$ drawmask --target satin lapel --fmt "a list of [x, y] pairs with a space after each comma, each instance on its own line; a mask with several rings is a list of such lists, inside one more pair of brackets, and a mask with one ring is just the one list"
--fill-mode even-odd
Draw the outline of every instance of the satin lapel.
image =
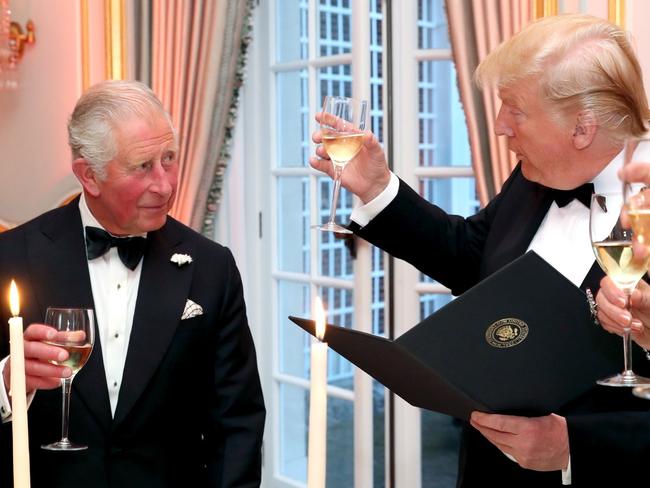
[[499, 219], [490, 231], [496, 237], [486, 246], [484, 260], [481, 273], [482, 277], [486, 277], [515, 259], [524, 254], [542, 222], [552, 202], [552, 197], [546, 189], [538, 185], [524, 180], [518, 190], [513, 189], [507, 200], [500, 204], [505, 207]]
[[[41, 316], [45, 317], [45, 310], [48, 306], [81, 307], [95, 308], [85, 252], [85, 246], [80, 215], [78, 208], [78, 199], [76, 199], [43, 224], [40, 230], [28, 243], [28, 257], [32, 274], [37, 279], [33, 279], [36, 298], [41, 308]], [[73, 388], [107, 432], [110, 428], [111, 414], [97, 324], [95, 324], [96, 339], [93, 351], [87, 363], [77, 375], [73, 383]]]
[[169, 260], [175, 252], [193, 255], [194, 247], [192, 242], [181, 240], [180, 236], [169, 223], [163, 229], [149, 234], [146, 254], [144, 258], [133, 324], [119, 397], [114, 419], [114, 429], [126, 417], [142, 394], [165, 354], [178, 326], [188, 296], [195, 263], [179, 267]]

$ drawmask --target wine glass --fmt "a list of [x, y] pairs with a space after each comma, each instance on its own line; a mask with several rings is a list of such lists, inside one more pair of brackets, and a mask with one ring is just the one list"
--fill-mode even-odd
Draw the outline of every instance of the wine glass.
[[320, 122], [323, 145], [332, 162], [334, 171], [334, 186], [329, 220], [324, 224], [312, 226], [320, 230], [348, 234], [353, 233], [348, 229], [334, 222], [340, 190], [341, 173], [348, 162], [356, 156], [363, 144], [363, 137], [367, 121], [367, 101], [339, 96], [325, 96]]
[[[640, 245], [645, 245], [647, 249], [650, 245], [650, 189], [639, 184], [636, 188], [632, 186], [635, 182], [625, 182], [631, 194], [626, 201], [626, 214], [630, 225], [634, 231], [635, 239]], [[624, 164], [628, 164], [633, 161], [638, 161], [650, 163], [650, 133], [646, 133], [640, 136], [628, 138], [625, 142], [624, 155]], [[640, 386], [633, 389], [633, 394], [639, 397], [650, 400], [650, 387], [646, 386]]]
[[[626, 307], [629, 311], [629, 302], [631, 293], [646, 272], [650, 258], [650, 254], [646, 247], [633, 238], [633, 229], [628, 226], [625, 221], [621, 222], [621, 213], [628, 190], [616, 193], [600, 194], [592, 195], [590, 210], [590, 237], [596, 258], [603, 271], [610, 277], [617, 287], [623, 291], [626, 297]], [[624, 331], [623, 337], [624, 355], [624, 369], [622, 373], [597, 381], [598, 384], [608, 386], [631, 386], [650, 385], [650, 379], [636, 375], [632, 369], [631, 340], [629, 326]]]
[[74, 451], [87, 449], [86, 445], [72, 443], [68, 438], [69, 413], [71, 386], [74, 377], [85, 364], [90, 356], [94, 343], [94, 320], [93, 309], [61, 308], [49, 307], [46, 312], [45, 323], [56, 330], [57, 334], [55, 338], [44, 342], [64, 349], [70, 354], [66, 361], [52, 361], [53, 364], [69, 367], [72, 371], [71, 377], [61, 379], [63, 396], [62, 409], [62, 435], [60, 441], [40, 446], [44, 449], [55, 451]]

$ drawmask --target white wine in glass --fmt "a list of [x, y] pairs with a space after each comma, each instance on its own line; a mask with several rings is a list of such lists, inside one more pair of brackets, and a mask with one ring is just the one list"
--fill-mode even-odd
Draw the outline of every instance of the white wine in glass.
[[[623, 291], [626, 297], [626, 308], [629, 308], [630, 295], [639, 281], [647, 271], [647, 267], [650, 260], [650, 253], [646, 247], [638, 242], [631, 228], [621, 221], [621, 212], [630, 190], [625, 190], [617, 193], [601, 194], [592, 195], [590, 210], [590, 238], [597, 261], [605, 273], [610, 277], [617, 287]], [[650, 379], [635, 374], [632, 369], [632, 344], [629, 326], [624, 331], [623, 338], [624, 368], [622, 372], [613, 376], [596, 381], [599, 385], [609, 386], [630, 387], [644, 385], [650, 385]]]
[[340, 190], [340, 181], [343, 170], [347, 163], [356, 156], [362, 147], [364, 133], [367, 121], [367, 101], [337, 96], [325, 96], [320, 122], [323, 145], [332, 162], [334, 171], [334, 186], [329, 219], [326, 223], [312, 226], [320, 230], [348, 234], [352, 234], [350, 230], [336, 223], [335, 216]]
[[[629, 224], [633, 231], [638, 245], [644, 245], [650, 248], [650, 189], [647, 187], [635, 188], [631, 195], [626, 199], [626, 213], [629, 220]], [[646, 133], [640, 136], [628, 138], [625, 142], [624, 155], [624, 164], [626, 165], [634, 161], [650, 163], [650, 133]], [[650, 400], [650, 386], [638, 386], [633, 389], [633, 394], [641, 398]], [[627, 185], [624, 187], [630, 190], [635, 182], [623, 182]]]
[[60, 441], [40, 446], [44, 449], [56, 451], [74, 451], [87, 449], [86, 445], [72, 443], [68, 437], [70, 399], [71, 387], [74, 377], [86, 363], [92, 351], [94, 343], [94, 315], [92, 309], [59, 308], [49, 307], [46, 312], [45, 324], [56, 330], [56, 336], [45, 343], [65, 349], [70, 355], [66, 361], [52, 361], [53, 364], [69, 367], [72, 371], [72, 376], [61, 379], [62, 389], [62, 434]]

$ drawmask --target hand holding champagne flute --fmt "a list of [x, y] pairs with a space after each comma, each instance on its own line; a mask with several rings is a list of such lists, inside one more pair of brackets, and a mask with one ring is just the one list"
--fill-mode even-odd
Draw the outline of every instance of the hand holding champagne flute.
[[[590, 236], [596, 259], [603, 270], [626, 296], [626, 308], [629, 312], [629, 304], [630, 296], [639, 281], [646, 272], [650, 258], [650, 253], [647, 248], [634, 238], [634, 231], [625, 225], [625, 214], [621, 220], [621, 213], [626, 197], [629, 193], [629, 188], [624, 192], [592, 195], [590, 210]], [[624, 354], [624, 369], [622, 373], [598, 381], [598, 384], [609, 386], [629, 386], [650, 385], [650, 379], [638, 376], [632, 370], [631, 340], [629, 323], [623, 330]]]
[[[646, 253], [650, 253], [650, 189], [646, 185], [633, 193], [627, 200], [624, 216], [624, 221], [631, 226], [634, 233], [637, 246], [646, 248]], [[629, 167], [630, 163], [638, 161], [650, 164], [650, 133], [646, 133], [641, 136], [630, 138], [625, 141], [624, 156], [624, 166]], [[650, 386], [638, 386], [632, 390], [635, 395], [646, 399], [650, 399]], [[632, 182], [623, 180], [626, 188], [631, 188]], [[650, 183], [646, 181], [645, 184]]]
[[73, 371], [70, 377], [61, 379], [63, 393], [62, 402], [62, 433], [61, 440], [53, 443], [41, 446], [43, 449], [58, 451], [73, 451], [87, 449], [87, 446], [70, 442], [68, 438], [69, 414], [71, 386], [73, 378], [85, 364], [90, 356], [94, 343], [94, 321], [93, 310], [88, 309], [56, 308], [49, 307], [46, 313], [45, 323], [56, 330], [55, 338], [44, 342], [64, 349], [70, 354], [65, 361], [51, 361], [55, 364], [68, 367]]
[[313, 226], [319, 230], [350, 234], [350, 230], [335, 223], [335, 217], [341, 183], [341, 175], [346, 164], [357, 155], [363, 144], [363, 139], [367, 118], [367, 101], [361, 101], [346, 97], [326, 96], [320, 118], [323, 145], [332, 161], [334, 173], [334, 187], [329, 220], [325, 224]]

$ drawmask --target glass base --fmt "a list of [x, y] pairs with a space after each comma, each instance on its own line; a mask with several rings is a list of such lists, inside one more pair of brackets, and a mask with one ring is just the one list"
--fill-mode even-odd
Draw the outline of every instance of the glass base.
[[637, 387], [641, 386], [646, 387], [646, 386], [650, 387], [650, 378], [643, 377], [630, 372], [631, 373], [627, 373], [619, 374], [597, 381], [597, 384], [605, 386], [624, 387]]
[[643, 399], [650, 400], [650, 387], [635, 387], [633, 390], [633, 394], [638, 397]]
[[45, 450], [56, 451], [78, 451], [88, 449], [88, 446], [79, 444], [75, 444], [68, 441], [59, 441], [49, 444], [41, 445], [41, 448]]
[[324, 232], [331, 232], [345, 234], [354, 234], [351, 230], [333, 222], [328, 222], [321, 225], [313, 225], [312, 228], [320, 230]]

